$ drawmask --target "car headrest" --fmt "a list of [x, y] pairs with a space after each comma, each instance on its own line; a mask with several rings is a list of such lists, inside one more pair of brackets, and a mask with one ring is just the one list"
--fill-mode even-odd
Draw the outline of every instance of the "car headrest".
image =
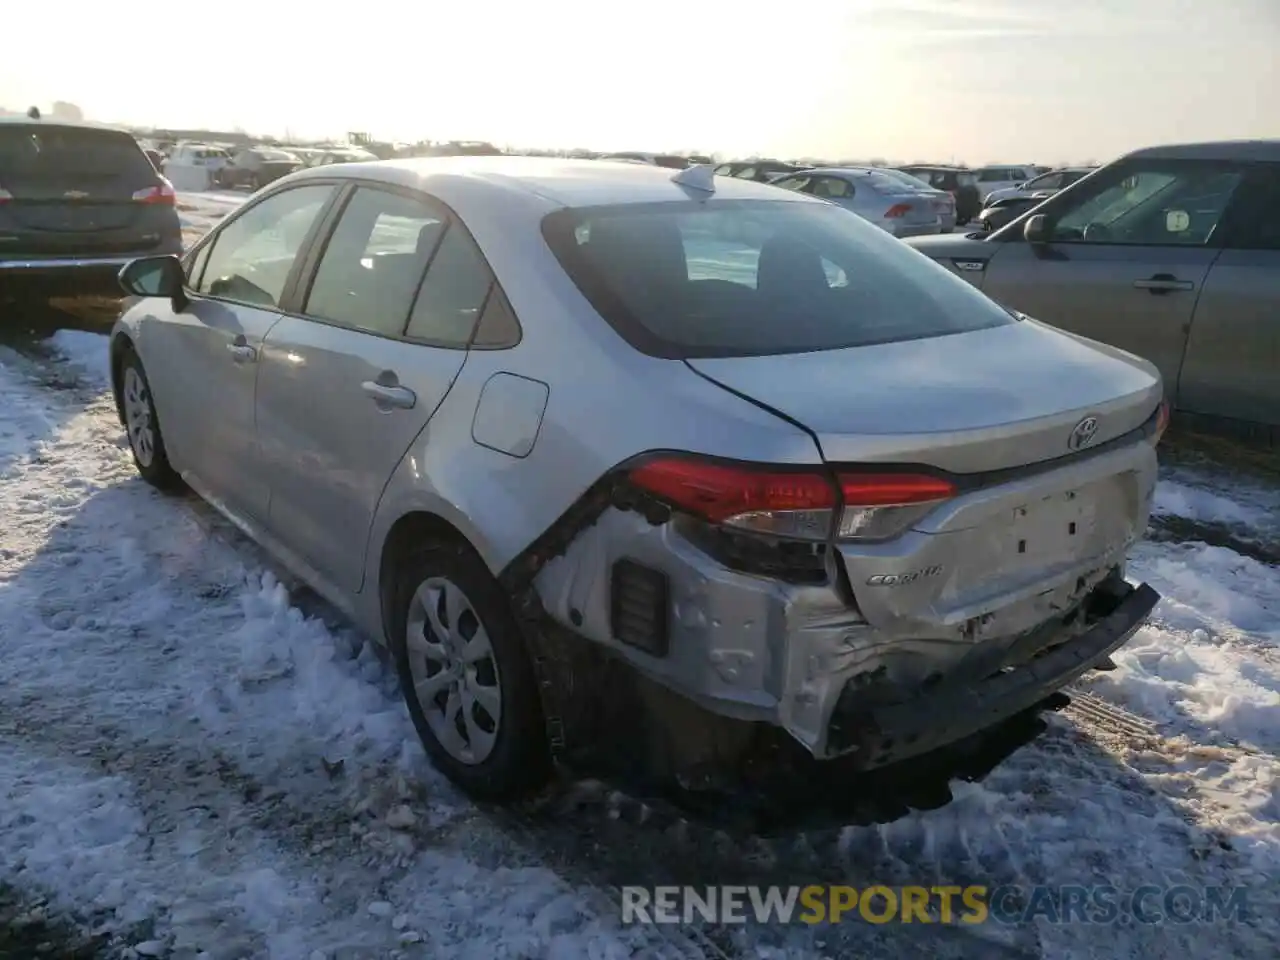
[[759, 254], [757, 269], [757, 289], [762, 293], [772, 295], [789, 295], [799, 292], [826, 289], [830, 286], [819, 253], [791, 234], [777, 234], [764, 243]]
[[419, 231], [416, 243], [416, 250], [418, 257], [424, 259], [430, 256], [434, 250], [444, 226], [441, 221], [435, 221], [425, 224]]
[[585, 249], [599, 269], [611, 277], [625, 276], [630, 281], [653, 283], [675, 283], [688, 281], [688, 271], [682, 236], [676, 224], [666, 216], [606, 217], [592, 221]]

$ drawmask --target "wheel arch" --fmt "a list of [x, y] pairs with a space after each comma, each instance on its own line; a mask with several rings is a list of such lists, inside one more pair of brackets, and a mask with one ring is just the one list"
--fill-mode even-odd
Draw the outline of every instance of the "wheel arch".
[[427, 542], [450, 543], [477, 556], [497, 576], [480, 545], [464, 532], [459, 525], [439, 512], [419, 507], [403, 511], [389, 527], [377, 552], [376, 580], [379, 615], [382, 637], [390, 642], [390, 625], [394, 622], [395, 578], [397, 569], [416, 547]]

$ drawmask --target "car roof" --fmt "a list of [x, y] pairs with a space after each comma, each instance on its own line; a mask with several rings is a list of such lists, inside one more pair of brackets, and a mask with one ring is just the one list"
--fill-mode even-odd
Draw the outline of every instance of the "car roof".
[[818, 174], [827, 175], [865, 176], [871, 176], [877, 174], [892, 177], [880, 168], [868, 166], [846, 166], [838, 166], [807, 168], [796, 171], [796, 175], [814, 175]]
[[75, 129], [118, 134], [129, 136], [134, 136], [128, 131], [119, 127], [87, 121], [53, 120], [40, 118], [36, 119], [21, 114], [11, 116], [0, 116], [0, 126], [23, 126], [37, 128]]
[[1253, 161], [1280, 161], [1280, 139], [1253, 139], [1164, 145], [1145, 148], [1126, 154], [1124, 158], [1217, 160], [1246, 162]]
[[[549, 210], [557, 208], [689, 200], [692, 193], [672, 180], [682, 171], [621, 161], [507, 156], [465, 156], [373, 161], [307, 169], [290, 175], [289, 182], [338, 177], [371, 180], [404, 187], [423, 189], [452, 206], [457, 202], [478, 203], [503, 197]], [[715, 198], [768, 200], [784, 202], [823, 202], [761, 183], [724, 176], [715, 178]]]

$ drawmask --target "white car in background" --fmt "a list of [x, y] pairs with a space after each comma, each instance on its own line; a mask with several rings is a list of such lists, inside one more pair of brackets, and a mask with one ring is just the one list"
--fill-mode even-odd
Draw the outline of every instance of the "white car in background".
[[1097, 167], [1067, 167], [1050, 171], [1029, 180], [1017, 186], [992, 191], [984, 197], [987, 206], [1007, 199], [1042, 195], [1046, 197], [1072, 184], [1097, 169]]
[[992, 165], [979, 168], [974, 171], [977, 188], [984, 202], [993, 192], [1016, 187], [1037, 176], [1039, 172], [1036, 168], [1029, 165]]

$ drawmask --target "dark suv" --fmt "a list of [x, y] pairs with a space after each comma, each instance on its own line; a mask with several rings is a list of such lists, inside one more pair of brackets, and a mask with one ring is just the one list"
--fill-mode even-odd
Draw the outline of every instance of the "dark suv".
[[982, 197], [976, 185], [976, 174], [969, 169], [937, 165], [912, 165], [896, 168], [901, 171], [924, 181], [937, 189], [943, 190], [951, 194], [956, 204], [956, 225], [964, 225], [977, 217], [982, 207]]
[[90, 125], [17, 118], [0, 120], [0, 294], [45, 287], [61, 292], [116, 289], [115, 278], [121, 266], [138, 256], [182, 253], [182, 235], [172, 186], [155, 168], [131, 134]]

